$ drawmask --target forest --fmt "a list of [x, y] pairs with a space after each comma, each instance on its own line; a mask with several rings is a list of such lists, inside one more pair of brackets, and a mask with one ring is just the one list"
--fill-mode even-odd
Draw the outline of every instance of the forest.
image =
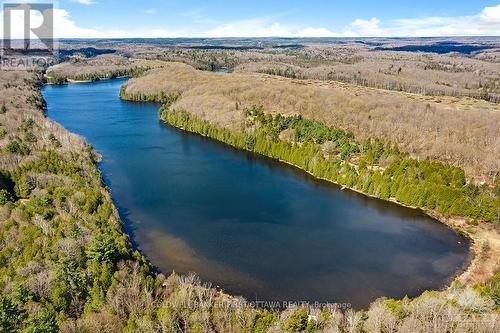
[[151, 96], [162, 94], [181, 94], [174, 104], [175, 109], [182, 109], [206, 120], [237, 130], [244, 126], [245, 118], [244, 110], [255, 105], [263, 106], [267, 113], [289, 116], [300, 115], [304, 118], [320, 121], [327, 125], [353, 132], [359, 140], [377, 138], [396, 144], [400, 150], [420, 160], [429, 159], [463, 168], [468, 179], [478, 183], [484, 182], [492, 185], [500, 167], [500, 153], [498, 139], [500, 116], [496, 104], [483, 101], [442, 96], [438, 98], [363, 87], [330, 81], [326, 82], [306, 80], [296, 80], [263, 74], [235, 73], [221, 74], [197, 70], [190, 66], [179, 63], [166, 63], [162, 68], [152, 69], [142, 76], [128, 81], [124, 88], [128, 95]]
[[[422, 86], [402, 85], [416, 62], [409, 56], [394, 68], [373, 66], [374, 58], [392, 59], [390, 51], [374, 53], [355, 45], [309, 45], [303, 49], [280, 49], [212, 51], [175, 48], [130, 46], [126, 44], [116, 47], [127, 59], [104, 56], [85, 58], [78, 56], [46, 73], [45, 80], [61, 83], [71, 80], [94, 80], [126, 74], [145, 78], [152, 86], [141, 86], [144, 82], [132, 81], [121, 90], [121, 98], [163, 103], [160, 116], [168, 124], [297, 166], [313, 175], [373, 196], [436, 213], [439, 218], [463, 217], [467, 231], [474, 241], [475, 264], [468, 279], [458, 279], [443, 291], [428, 291], [413, 299], [377, 299], [366, 309], [339, 308], [332, 305], [320, 307], [298, 305], [283, 309], [256, 308], [252, 303], [229, 295], [192, 275], [162, 274], [133, 246], [96, 164], [96, 152], [80, 138], [44, 116], [45, 105], [40, 92], [44, 72], [0, 72], [0, 332], [41, 333], [133, 332], [142, 333], [171, 332], [402, 332], [494, 332], [499, 325], [500, 297], [500, 274], [497, 267], [487, 271], [481, 263], [497, 263], [497, 244], [485, 236], [498, 235], [500, 186], [497, 172], [498, 106], [483, 100], [409, 95], [393, 91], [387, 92], [325, 81], [335, 79], [352, 83], [361, 78], [351, 65], [364, 63], [371, 79], [361, 85], [376, 86], [386, 78], [393, 77], [395, 90], [418, 91]], [[445, 93], [495, 100], [499, 89], [490, 74], [496, 60], [494, 53], [486, 52], [466, 57], [421, 55], [416, 68], [432, 87], [429, 95]], [[262, 74], [263, 64], [273, 57], [299, 67], [282, 73]], [[205, 72], [198, 73], [188, 66], [162, 62], [157, 59], [182, 61], [205, 69], [224, 67], [241, 72], [235, 76]], [[167, 70], [148, 70], [129, 60], [132, 56]], [[317, 74], [324, 64], [337, 68], [329, 79]], [[299, 80], [292, 82], [283, 76], [294, 76]], [[323, 80], [319, 83], [307, 80], [314, 77]], [[311, 70], [310, 75], [292, 74], [296, 73]], [[352, 104], [341, 98], [345, 93]], [[433, 151], [428, 145], [436, 141]], [[456, 80], [457, 87], [448, 86]]]
[[137, 77], [149, 69], [161, 66], [161, 63], [147, 60], [133, 60], [121, 56], [105, 54], [94, 57], [86, 57], [78, 54], [70, 58], [67, 62], [60, 63], [52, 67], [46, 72], [45, 77], [46, 82], [50, 84], [61, 84], [73, 81], [91, 82], [95, 81], [104, 80], [125, 76]]
[[[39, 140], [48, 143], [41, 151], [31, 141], [31, 151], [18, 166], [2, 171], [0, 179], [4, 199], [0, 207], [3, 221], [0, 225], [0, 330], [7, 332], [142, 332], [377, 332], [398, 329], [399, 332], [428, 332], [431, 326], [444, 331], [453, 328], [455, 332], [485, 332], [498, 323], [494, 314], [500, 306], [500, 280], [497, 275], [491, 281], [467, 287], [458, 282], [443, 293], [427, 292], [415, 299], [379, 299], [366, 310], [343, 309], [336, 307], [291, 306], [285, 310], [256, 308], [244, 300], [227, 295], [192, 275], [184, 276], [159, 274], [137, 250], [133, 249], [93, 160], [91, 147], [85, 146], [67, 146], [66, 141], [57, 139], [59, 132], [53, 132], [53, 136], [38, 136]], [[236, 134], [204, 122], [198, 122], [184, 112], [172, 112], [165, 108], [162, 113], [163, 119], [223, 139], [227, 142], [257, 152], [276, 139], [279, 127], [297, 129], [294, 139], [302, 143], [303, 149], [294, 149], [282, 140], [269, 148], [292, 154], [314, 154], [316, 140], [337, 142], [345, 160], [358, 153], [359, 147], [351, 133], [327, 127], [303, 119], [265, 116], [260, 107], [247, 110], [250, 128], [262, 123], [262, 136], [269, 135], [265, 142], [256, 135]], [[461, 181], [460, 172], [450, 170], [448, 181], [457, 186]], [[373, 144], [371, 160], [380, 160], [385, 153], [377, 153], [381, 147]], [[33, 129], [41, 124], [41, 114], [33, 114]], [[16, 130], [25, 131], [25, 122], [21, 122]], [[16, 156], [17, 152], [3, 151], [3, 155]], [[163, 95], [164, 103], [171, 103], [176, 97], [168, 99]], [[300, 155], [294, 155], [294, 161], [301, 160]], [[429, 322], [428, 317], [433, 316], [435, 321]]]
[[[379, 38], [366, 40], [358, 39], [341, 41], [325, 40], [320, 42], [301, 39], [282, 41], [255, 42], [251, 40], [219, 41], [220, 44], [205, 45], [195, 41], [180, 41], [169, 47], [152, 44], [148, 50], [132, 44], [114, 46], [120, 51], [134, 56], [152, 59], [186, 63], [198, 69], [212, 71], [218, 68], [223, 68], [230, 72], [264, 73], [302, 80], [311, 80], [336, 81], [381, 89], [385, 89], [434, 96], [465, 96], [499, 103], [499, 81], [495, 67], [498, 62], [498, 43], [494, 38], [480, 42], [457, 38], [453, 42], [439, 38], [429, 41], [410, 41]], [[438, 53], [439, 49], [448, 51]]]
[[[298, 81], [254, 74], [219, 74], [199, 71], [182, 64], [170, 63], [161, 69], [154, 69], [137, 78], [129, 80], [122, 88], [120, 94], [123, 99], [165, 103], [163, 119], [174, 126], [197, 132], [241, 148], [263, 154], [296, 166], [315, 176], [372, 196], [420, 209], [472, 238], [475, 258], [467, 271], [458, 278], [466, 284], [487, 280], [497, 272], [498, 262], [498, 182], [496, 133], [499, 129], [491, 126], [498, 115], [494, 105], [481, 101], [459, 100], [444, 102], [445, 96], [439, 99], [366, 89], [355, 86]], [[466, 159], [479, 166], [489, 168], [487, 181], [471, 168]], [[473, 143], [483, 135], [491, 138]], [[474, 150], [464, 149], [469, 144], [474, 145]], [[483, 143], [491, 147], [482, 152]], [[458, 158], [448, 158], [456, 153]]]
[[[300, 116], [287, 117], [280, 115], [265, 114], [262, 107], [255, 106], [245, 111], [248, 117], [245, 131], [236, 132], [197, 118], [185, 111], [170, 110], [170, 106], [164, 106], [161, 111], [162, 119], [173, 126], [213, 138], [239, 148], [254, 152], [293, 164], [316, 177], [325, 179], [382, 199], [391, 199], [408, 206], [436, 211], [445, 216], [461, 216], [487, 222], [500, 223], [500, 180], [497, 180], [496, 187], [490, 192], [487, 186], [478, 186], [471, 183], [467, 184], [464, 171], [460, 168], [428, 160], [419, 161], [399, 151], [396, 145], [375, 139], [357, 141], [352, 133], [328, 126], [318, 121], [304, 119]], [[281, 139], [286, 131], [289, 140]]]

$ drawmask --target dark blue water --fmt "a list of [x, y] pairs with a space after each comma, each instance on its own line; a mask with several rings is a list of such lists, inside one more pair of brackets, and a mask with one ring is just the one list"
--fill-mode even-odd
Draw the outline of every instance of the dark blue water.
[[99, 166], [133, 240], [154, 264], [167, 274], [173, 270], [180, 273], [196, 272], [203, 280], [210, 281], [231, 293], [258, 300], [347, 302], [361, 308], [379, 296], [401, 297], [407, 294], [414, 297], [425, 289], [441, 288], [468, 260], [468, 241], [443, 225], [417, 211], [363, 196], [322, 181], [318, 181], [298, 170], [271, 160], [233, 149], [220, 143], [172, 128], [159, 122], [157, 105], [125, 102], [117, 97], [124, 79], [94, 83], [44, 87], [43, 92], [48, 105], [48, 116], [71, 131], [82, 135], [104, 157]]

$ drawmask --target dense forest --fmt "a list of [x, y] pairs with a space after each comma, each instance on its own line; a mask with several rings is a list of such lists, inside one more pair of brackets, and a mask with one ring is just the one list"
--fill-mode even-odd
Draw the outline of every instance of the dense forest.
[[338, 83], [301, 80], [295, 80], [263, 74], [234, 73], [220, 74], [197, 70], [182, 63], [166, 63], [163, 68], [150, 70], [142, 76], [128, 81], [125, 87], [127, 94], [147, 98], [161, 94], [181, 94], [174, 104], [175, 109], [182, 109], [208, 121], [236, 130], [243, 126], [246, 118], [244, 110], [255, 105], [263, 106], [266, 112], [276, 115], [291, 116], [300, 115], [304, 118], [320, 121], [327, 125], [353, 132], [359, 140], [377, 138], [396, 144], [400, 150], [420, 160], [428, 159], [462, 167], [468, 179], [478, 183], [485, 182], [492, 186], [500, 169], [499, 129], [496, 123], [500, 122], [500, 115], [496, 104], [471, 99], [444, 97], [436, 98]]
[[328, 126], [318, 121], [305, 119], [300, 116], [287, 117], [279, 115], [264, 114], [263, 108], [256, 106], [246, 111], [248, 118], [245, 131], [239, 133], [196, 118], [187, 112], [172, 110], [168, 107], [162, 107], [161, 118], [171, 125], [214, 138], [239, 148], [249, 150], [293, 164], [319, 178], [323, 178], [383, 199], [393, 199], [405, 205], [436, 211], [443, 215], [461, 216], [488, 222], [500, 223], [500, 176], [493, 192], [486, 186], [479, 186], [466, 182], [465, 172], [461, 168], [427, 160], [419, 161], [399, 151], [396, 145], [376, 139], [357, 141], [352, 133]]
[[[339, 332], [378, 332], [385, 331], [414, 332], [444, 331], [465, 332], [489, 332], [499, 323], [495, 313], [500, 305], [500, 280], [498, 276], [489, 282], [467, 287], [457, 283], [444, 292], [427, 292], [413, 300], [379, 299], [364, 311], [334, 307], [291, 306], [284, 310], [255, 308], [244, 300], [228, 296], [201, 282], [194, 276], [163, 275], [157, 273], [140, 253], [132, 248], [94, 162], [92, 149], [43, 116], [37, 100], [38, 83], [31, 75], [10, 76], [10, 84], [1, 95], [7, 111], [0, 115], [1, 121], [7, 131], [2, 143], [1, 159], [3, 168], [0, 179], [2, 198], [0, 205], [0, 331], [49, 333], [56, 332]], [[345, 161], [357, 153], [356, 142], [350, 133], [307, 123], [300, 119], [269, 118], [266, 122], [260, 108], [248, 109], [249, 128], [256, 128], [258, 124], [267, 124], [262, 133], [276, 137], [277, 123], [298, 129], [296, 137], [310, 152], [317, 143], [307, 142], [323, 137], [324, 143], [334, 139], [343, 145]], [[261, 143], [254, 135], [237, 135], [211, 127], [244, 147], [255, 151]], [[164, 118], [171, 116], [187, 125], [196, 123], [211, 128], [207, 122], [198, 123], [182, 112], [164, 112]], [[4, 148], [14, 139], [29, 148], [25, 152]], [[162, 101], [167, 104], [176, 98], [162, 95]], [[24, 109], [24, 117], [18, 118], [17, 108]]]
[[[230, 72], [245, 72], [264, 73], [302, 80], [333, 80], [362, 86], [434, 96], [466, 96], [498, 103], [500, 99], [499, 82], [496, 67], [498, 60], [498, 43], [494, 39], [484, 44], [475, 45], [466, 40], [453, 42], [446, 46], [437, 39], [433, 41], [419, 41], [413, 42], [390, 39], [371, 40], [325, 41], [321, 43], [298, 39], [294, 41], [258, 43], [254, 43], [250, 40], [219, 41], [220, 45], [193, 45], [193, 42], [177, 43], [168, 48], [152, 44], [148, 49], [132, 44], [115, 46], [123, 52], [148, 59], [163, 60], [174, 62], [183, 62], [201, 70], [212, 71], [222, 68]], [[452, 52], [457, 49], [477, 47], [476, 51], [470, 53]], [[435, 52], [446, 47], [448, 52]], [[407, 52], [411, 49], [418, 50], [413, 52]]]
[[89, 58], [73, 56], [68, 62], [64, 62], [51, 67], [47, 72], [45, 76], [46, 83], [55, 84], [61, 84], [73, 81], [88, 81], [90, 82], [110, 79], [123, 76], [130, 76], [135, 77], [139, 76], [149, 69], [162, 66], [162, 63], [153, 61], [143, 60], [135, 60], [126, 58], [121, 56], [104, 54]]
[[[456, 281], [444, 291], [428, 291], [413, 299], [377, 299], [366, 309], [339, 308], [332, 304], [323, 306], [296, 305], [283, 309], [257, 308], [250, 302], [226, 294], [193, 276], [165, 275], [158, 272], [131, 243], [95, 163], [96, 153], [79, 138], [45, 117], [45, 104], [40, 93], [43, 72], [0, 72], [0, 332], [41, 333], [141, 332], [348, 332], [352, 333], [387, 332], [496, 332], [499, 324], [500, 298], [500, 274], [497, 267], [482, 273], [485, 278]], [[427, 98], [337, 84], [331, 89], [305, 80], [291, 85], [290, 80], [258, 74], [226, 75], [202, 72], [206, 85], [193, 88], [193, 72], [173, 63], [154, 83], [166, 84], [158, 89], [121, 89], [123, 99], [162, 103], [160, 118], [171, 125], [292, 164], [314, 175], [373, 196], [434, 212], [440, 217], [464, 217], [468, 233], [476, 242], [475, 263], [495, 261], [496, 242], [477, 238], [486, 230], [498, 234], [500, 193], [495, 146], [498, 130], [494, 125], [497, 114], [481, 107], [493, 105], [482, 101], [439, 98], [437, 102], [428, 102]], [[260, 72], [271, 58], [284, 61], [293, 69], [272, 74], [301, 78], [332, 79], [376, 87], [391, 76], [389, 89], [419, 91], [423, 85], [403, 85], [415, 69], [431, 83], [430, 95], [444, 93], [472, 96], [494, 100], [498, 94], [497, 81], [491, 78], [491, 66], [498, 60], [491, 54], [463, 57], [421, 55], [414, 60], [410, 54], [394, 68], [372, 66], [382, 58], [392, 63], [393, 54], [403, 53], [358, 51], [359, 45], [309, 46], [303, 49], [280, 49], [215, 51], [131, 46], [124, 43], [122, 53], [149, 59], [145, 63], [108, 55], [87, 58], [79, 56], [49, 71], [47, 79], [59, 83], [69, 80], [96, 80], [124, 74], [142, 76], [147, 68], [165, 66], [156, 59], [179, 60], [209, 71], [222, 66], [234, 70]], [[477, 168], [493, 180], [487, 183], [472, 182], [465, 170], [455, 165]], [[342, 98], [328, 100], [323, 109], [317, 107], [326, 98], [321, 89], [328, 89], [328, 96], [348, 95], [349, 104]], [[352, 68], [367, 64], [361, 72], [370, 74], [369, 82], [357, 82], [363, 76]], [[425, 139], [418, 149], [410, 145], [417, 134]], [[430, 151], [426, 144], [437, 138], [436, 151]], [[360, 124], [350, 131], [345, 123]], [[220, 118], [210, 118], [210, 112], [218, 113]], [[242, 67], [255, 62], [256, 68]], [[472, 155], [473, 163], [464, 159]], [[424, 133], [440, 133], [424, 137]], [[249, 77], [263, 80], [248, 81]]]
[[[158, 273], [137, 250], [132, 247], [94, 161], [94, 151], [79, 138], [68, 132], [45, 117], [40, 91], [41, 73], [0, 71], [0, 111], [0, 124], [3, 134], [0, 144], [0, 332], [172, 332], [186, 331], [207, 332], [207, 327], [218, 332], [247, 331], [255, 325], [264, 328], [279, 322], [275, 312], [260, 319], [261, 313], [240, 302], [203, 284], [194, 276], [185, 277], [172, 274], [168, 278]], [[237, 318], [245, 318], [243, 324]]]

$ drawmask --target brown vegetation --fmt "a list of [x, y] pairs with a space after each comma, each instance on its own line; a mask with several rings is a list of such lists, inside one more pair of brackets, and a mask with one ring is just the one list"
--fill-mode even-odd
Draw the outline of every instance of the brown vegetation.
[[[23, 167], [24, 179], [30, 187], [28, 193], [18, 193], [21, 197], [0, 206], [0, 298], [1, 326], [9, 331], [37, 331], [42, 328], [49, 332], [208, 332], [392, 332], [495, 332], [499, 324], [494, 296], [487, 285], [467, 289], [457, 284], [443, 293], [429, 292], [413, 300], [379, 300], [371, 305], [367, 312], [335, 308], [291, 307], [282, 312], [256, 310], [241, 300], [227, 296], [201, 283], [195, 276], [181, 277], [174, 274], [167, 278], [153, 272], [144, 258], [130, 247], [108, 193], [103, 186], [98, 172], [83, 141], [46, 118], [42, 112], [43, 102], [39, 90], [40, 78], [33, 72], [0, 72], [0, 122], [5, 135], [1, 141], [0, 169], [13, 172]], [[183, 89], [184, 95], [196, 96], [189, 88], [194, 82], [173, 83], [167, 80], [161, 88]], [[195, 79], [189, 67], [172, 64], [169, 70], [184, 72], [184, 79]], [[255, 75], [264, 88], [272, 87], [273, 79]], [[20, 150], [4, 150], [12, 140], [18, 141]], [[295, 83], [287, 82], [285, 87], [294, 86], [293, 93], [302, 93]], [[221, 85], [208, 73], [202, 73], [211, 81]], [[221, 106], [212, 98], [213, 108]], [[234, 109], [228, 108], [227, 113], [234, 114]], [[92, 198], [95, 194], [100, 199], [96, 202]], [[152, 71], [158, 76], [166, 73]], [[244, 105], [232, 106], [238, 110]], [[225, 116], [217, 119], [224, 123]], [[20, 148], [25, 146], [29, 152]]]
[[[28, 155], [10, 154], [4, 151], [0, 152], [0, 169], [12, 170], [24, 161], [30, 159], [39, 152], [52, 148], [56, 139], [61, 145], [61, 150], [70, 151], [74, 149], [80, 149], [84, 147], [84, 141], [76, 135], [69, 133], [59, 125], [51, 121], [45, 117], [43, 110], [45, 103], [39, 89], [40, 81], [36, 74], [23, 71], [0, 71], [0, 107], [4, 108], [6, 112], [0, 112], [0, 129], [6, 133], [0, 139], [0, 146], [5, 147], [9, 142], [16, 141], [28, 147], [33, 154]], [[26, 126], [27, 123], [32, 123], [32, 125]]]
[[322, 121], [329, 125], [352, 131], [359, 138], [382, 138], [396, 143], [400, 149], [418, 158], [428, 158], [464, 167], [469, 179], [491, 182], [500, 170], [500, 111], [497, 104], [469, 98], [433, 97], [362, 87], [343, 83], [306, 80], [297, 80], [255, 73], [238, 73], [226, 74], [198, 71], [187, 65], [176, 63], [167, 63], [164, 68], [152, 70], [142, 77], [129, 81], [124, 88], [128, 95], [182, 94], [172, 107], [185, 110], [206, 119], [237, 130], [244, 122], [244, 109], [260, 104], [265, 110], [274, 114], [298, 115]]
[[[429, 39], [392, 39], [380, 38], [331, 40], [305, 39], [291, 39], [286, 41], [277, 39], [257, 40], [215, 40], [211, 41], [179, 40], [164, 42], [151, 41], [147, 43], [102, 41], [96, 42], [80, 42], [68, 44], [62, 43], [62, 49], [78, 51], [78, 47], [112, 50], [127, 58], [158, 60], [186, 63], [198, 69], [209, 70], [225, 69], [229, 71], [265, 73], [300, 79], [332, 80], [371, 87], [437, 96], [443, 95], [454, 96], [467, 96], [496, 102], [500, 101], [500, 79], [497, 68], [500, 58], [500, 43], [497, 37], [480, 39], [468, 38]], [[453, 52], [462, 48], [465, 53]], [[402, 49], [416, 47], [414, 51]]]
[[[500, 102], [500, 79], [497, 67], [500, 56], [500, 44], [497, 38], [481, 41], [457, 38], [453, 40], [435, 39], [431, 41], [382, 39], [336, 40], [305, 40], [301, 39], [286, 41], [250, 41], [252, 40], [216, 41], [211, 45], [201, 42], [180, 40], [167, 45], [151, 43], [145, 44], [134, 43], [118, 44], [109, 43], [104, 46], [118, 50], [123, 54], [139, 58], [186, 63], [198, 69], [208, 70], [225, 69], [229, 71], [265, 73], [299, 79], [332, 80], [371, 87], [435, 96], [445, 95], [452, 96], [466, 96], [496, 102]], [[442, 43], [465, 47], [485, 47], [469, 54], [453, 52], [453, 47], [448, 53], [440, 54], [431, 52], [435, 49], [446, 48]], [[400, 51], [406, 47], [427, 47], [418, 52]]]
[[[122, 229], [118, 215], [91, 159], [93, 154], [82, 139], [49, 120], [43, 114], [44, 103], [39, 90], [40, 77], [37, 73], [0, 71], [0, 171], [14, 174], [25, 168], [20, 179], [30, 190], [0, 206], [0, 325], [15, 324], [15, 329], [29, 331], [39, 327], [67, 332], [436, 332], [497, 332], [499, 323], [498, 317], [500, 278], [498, 274], [500, 239], [494, 226], [453, 219], [443, 221], [473, 236], [476, 261], [447, 291], [426, 293], [412, 300], [376, 300], [366, 312], [334, 308], [290, 307], [283, 312], [253, 309], [242, 300], [221, 293], [194, 277], [164, 276], [153, 272], [145, 259], [131, 247]], [[412, 54], [405, 52], [376, 51], [360, 44], [316, 45], [309, 43], [305, 49], [222, 50], [194, 50], [144, 45], [117, 45], [123, 56], [103, 55], [92, 58], [72, 57], [72, 62], [61, 64], [51, 69], [62, 80], [93, 80], [127, 74], [136, 69], [164, 66], [126, 84], [126, 92], [139, 98], [161, 94], [181, 94], [174, 106], [230, 128], [240, 129], [245, 121], [244, 109], [262, 104], [266, 111], [287, 115], [298, 114], [353, 131], [360, 138], [379, 137], [396, 142], [402, 149], [419, 158], [429, 157], [465, 167], [469, 178], [491, 181], [500, 169], [499, 105], [467, 98], [431, 97], [375, 89], [328, 81], [334, 80], [381, 88], [416, 92], [429, 95], [465, 95], [494, 100], [498, 92], [498, 51], [492, 50], [469, 56], [456, 55]], [[239, 72], [232, 75], [197, 71], [187, 65], [154, 61], [132, 60], [130, 56], [152, 59], [168, 59], [189, 63], [199, 68], [213, 70], [222, 67]], [[103, 260], [109, 250], [118, 252]], [[493, 282], [485, 282], [496, 272]], [[275, 76], [248, 72], [267, 72]]]
[[[288, 60], [272, 59], [255, 62], [246, 62], [236, 67], [234, 71], [255, 72], [272, 74], [301, 79], [331, 80], [377, 88], [415, 93], [433, 96], [445, 95], [452, 96], [466, 96], [498, 102], [500, 98], [500, 79], [498, 75], [497, 64], [482, 60], [488, 58], [479, 58], [467, 57], [455, 54], [451, 55], [441, 55], [429, 53], [419, 53], [395, 51], [376, 51], [360, 46], [312, 46], [303, 50], [297, 51], [297, 59]], [[317, 61], [309, 61], [312, 59], [321, 59]], [[299, 55], [305, 59], [300, 59]]]
[[109, 79], [115, 77], [132, 75], [154, 67], [161, 66], [162, 62], [138, 59], [132, 59], [116, 55], [99, 55], [95, 57], [87, 58], [79, 56], [73, 56], [69, 61], [58, 64], [51, 67], [47, 70], [46, 78], [49, 83], [62, 83], [67, 81], [71, 82], [84, 81], [93, 81], [101, 79]]

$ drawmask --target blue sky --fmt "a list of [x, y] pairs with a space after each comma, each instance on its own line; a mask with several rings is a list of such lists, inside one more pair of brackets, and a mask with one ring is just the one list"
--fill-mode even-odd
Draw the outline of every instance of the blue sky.
[[474, 0], [439, 0], [399, 1], [380, 0], [376, 1], [318, 0], [272, 0], [234, 1], [210, 0], [206, 1], [194, 0], [156, 0], [146, 1], [132, 0], [128, 1], [110, 0], [61, 0], [57, 2], [56, 18], [56, 31], [60, 37], [251, 37], [274, 36], [304, 37], [323, 36], [440, 36], [463, 35], [500, 35], [500, 1]]

